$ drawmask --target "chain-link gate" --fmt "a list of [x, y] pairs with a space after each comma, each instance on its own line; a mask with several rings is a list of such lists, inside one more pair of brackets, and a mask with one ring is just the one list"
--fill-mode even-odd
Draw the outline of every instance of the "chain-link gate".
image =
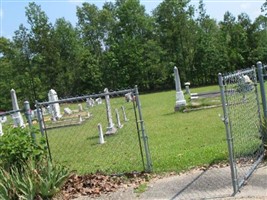
[[145, 132], [144, 122], [142, 116], [141, 107], [137, 86], [133, 89], [110, 92], [105, 88], [104, 93], [63, 99], [59, 100], [55, 97], [56, 93], [52, 89], [49, 93], [49, 101], [40, 103], [36, 101], [38, 119], [42, 134], [46, 136], [52, 161], [66, 165], [71, 169], [76, 170], [80, 173], [93, 173], [98, 171], [110, 174], [137, 171], [151, 171], [152, 167], [148, 145], [148, 139]]
[[239, 71], [223, 76], [219, 73], [219, 83], [221, 90], [221, 95], [224, 114], [224, 121], [226, 129], [227, 138], [231, 171], [234, 195], [244, 183], [244, 182], [253, 172], [263, 157], [264, 147], [263, 149], [262, 130], [262, 125], [260, 113], [260, 109], [257, 86], [256, 72], [254, 68], [251, 69]]

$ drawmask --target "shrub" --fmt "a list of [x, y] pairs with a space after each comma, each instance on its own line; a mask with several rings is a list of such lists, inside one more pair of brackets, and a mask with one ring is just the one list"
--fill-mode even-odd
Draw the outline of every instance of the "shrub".
[[[30, 136], [30, 132], [29, 129], [25, 128], [14, 128], [12, 129], [11, 129], [7, 132], [1, 137], [0, 138], [0, 166], [7, 170], [11, 168], [12, 166], [16, 166], [19, 169], [21, 165], [22, 165], [30, 159], [36, 160], [37, 161], [42, 159], [42, 157], [46, 157], [47, 155], [46, 144], [46, 139], [38, 135], [36, 141]], [[37, 130], [35, 132], [38, 134]]]
[[14, 200], [23, 199], [27, 200], [34, 199], [50, 199], [58, 192], [69, 176], [69, 170], [62, 166], [58, 165], [52, 165], [51, 161], [48, 159], [45, 139], [38, 134], [35, 141], [30, 134], [30, 130], [26, 128], [14, 128], [5, 133], [0, 139], [0, 199], [7, 200]]

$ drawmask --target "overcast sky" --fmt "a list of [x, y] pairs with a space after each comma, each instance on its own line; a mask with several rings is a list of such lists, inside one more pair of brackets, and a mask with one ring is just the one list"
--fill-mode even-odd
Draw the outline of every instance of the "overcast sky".
[[[248, 14], [251, 19], [253, 20], [261, 14], [261, 7], [265, 0], [204, 0], [205, 7], [207, 12], [211, 17], [216, 19], [217, 21], [221, 21], [225, 12], [229, 11], [235, 16], [243, 12]], [[14, 31], [18, 29], [20, 24], [27, 25], [25, 14], [25, 7], [32, 1], [22, 0], [0, 0], [0, 35], [11, 39], [14, 35]], [[63, 17], [74, 25], [75, 25], [77, 21], [76, 12], [76, 7], [82, 5], [82, 2], [92, 3], [96, 5], [101, 8], [105, 0], [42, 0], [37, 0], [35, 4], [41, 5], [42, 10], [46, 13], [50, 21], [50, 22], [54, 23], [57, 18]], [[150, 13], [163, 0], [140, 0], [141, 4], [145, 6], [147, 13]], [[199, 1], [191, 0], [191, 4], [195, 5], [197, 9]]]

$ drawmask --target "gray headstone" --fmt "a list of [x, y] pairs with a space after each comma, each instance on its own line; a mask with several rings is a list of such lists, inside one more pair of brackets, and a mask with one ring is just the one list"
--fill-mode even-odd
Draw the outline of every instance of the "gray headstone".
[[186, 93], [186, 94], [190, 94], [190, 88], [189, 90], [190, 82], [187, 82], [183, 85], [185, 85]]

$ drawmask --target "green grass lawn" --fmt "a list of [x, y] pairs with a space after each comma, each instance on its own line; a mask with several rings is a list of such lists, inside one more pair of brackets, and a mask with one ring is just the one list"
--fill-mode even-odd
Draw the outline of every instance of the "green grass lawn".
[[[227, 148], [224, 125], [219, 116], [222, 112], [221, 107], [217, 108], [194, 111], [188, 113], [174, 112], [175, 100], [175, 91], [170, 91], [141, 96], [142, 105], [150, 146], [154, 168], [154, 170], [158, 172], [165, 171], [178, 171], [190, 168], [196, 166], [208, 164], [227, 159]], [[191, 92], [214, 91], [218, 90], [218, 87], [209, 87], [207, 88], [203, 88], [191, 89]]]
[[[153, 167], [153, 171], [159, 173], [173, 171], [179, 172], [193, 167], [207, 165], [227, 160], [228, 154], [224, 124], [219, 116], [223, 116], [223, 112], [221, 107], [188, 112], [174, 112], [175, 100], [176, 92], [173, 90], [163, 92], [144, 94], [140, 95], [143, 116], [145, 124], [145, 128], [148, 138]], [[78, 114], [82, 114], [83, 119], [83, 123], [79, 125], [60, 128], [48, 129], [47, 134], [53, 161], [66, 165], [71, 169], [76, 170], [81, 174], [95, 172], [100, 170], [106, 173], [115, 173], [137, 171], [141, 171], [145, 168], [140, 153], [144, 155], [143, 144], [141, 136], [137, 132], [134, 108], [132, 103], [127, 103], [123, 96], [117, 96], [111, 99], [113, 122], [116, 123], [115, 108], [119, 110], [121, 122], [124, 125], [122, 129], [117, 128], [117, 133], [110, 136], [105, 136], [105, 143], [101, 145], [99, 143], [98, 130], [97, 125], [101, 122], [104, 134], [108, 125], [107, 120], [105, 104], [103, 98], [103, 104], [87, 109], [85, 102], [75, 102], [61, 104], [61, 113], [66, 106], [77, 111], [77, 104], [81, 103], [86, 111], [80, 113], [76, 113], [71, 116], [63, 117], [62, 121], [72, 119], [74, 123], [78, 122]], [[246, 148], [250, 145], [252, 150], [258, 147], [259, 141], [255, 136], [255, 146], [251, 139], [238, 135], [243, 140], [237, 140], [236, 146], [240, 144], [240, 148], [237, 148], [238, 153], [249, 153]], [[219, 86], [207, 86], [209, 87], [190, 88], [191, 93], [212, 92], [219, 91]], [[201, 99], [199, 103], [206, 105], [220, 104], [220, 97]], [[128, 122], [123, 121], [121, 106], [125, 106]], [[46, 115], [46, 126], [53, 125], [53, 124]], [[188, 105], [190, 105], [189, 95], [185, 95]], [[88, 112], [90, 113], [90, 119], [84, 119]], [[246, 127], [246, 115], [244, 115], [244, 127]], [[10, 127], [5, 124], [4, 129]], [[35, 127], [40, 127], [36, 123]]]
[[[148, 137], [154, 172], [179, 171], [188, 169], [192, 167], [212, 164], [223, 160], [227, 160], [227, 148], [224, 125], [219, 116], [222, 112], [222, 108], [216, 108], [190, 112], [188, 113], [174, 112], [175, 100], [175, 91], [162, 92], [142, 95], [140, 97], [145, 127]], [[105, 104], [88, 109], [92, 116], [81, 125], [48, 130], [47, 132], [51, 149], [53, 160], [64, 164], [76, 170], [80, 173], [87, 173], [99, 170], [109, 173], [136, 171], [144, 170], [140, 152], [139, 138], [137, 133], [133, 107], [131, 103], [126, 103], [123, 97], [118, 97], [111, 100], [113, 112], [113, 120], [116, 124], [114, 109], [125, 105], [127, 116], [130, 122], [123, 122], [121, 113], [120, 117], [124, 127], [118, 131], [115, 135], [109, 136], [105, 136], [106, 143], [102, 145], [98, 144], [98, 137], [97, 124], [101, 122], [104, 133], [107, 126]], [[219, 87], [211, 86], [210, 87], [196, 88], [191, 89], [191, 92], [219, 91]]]

